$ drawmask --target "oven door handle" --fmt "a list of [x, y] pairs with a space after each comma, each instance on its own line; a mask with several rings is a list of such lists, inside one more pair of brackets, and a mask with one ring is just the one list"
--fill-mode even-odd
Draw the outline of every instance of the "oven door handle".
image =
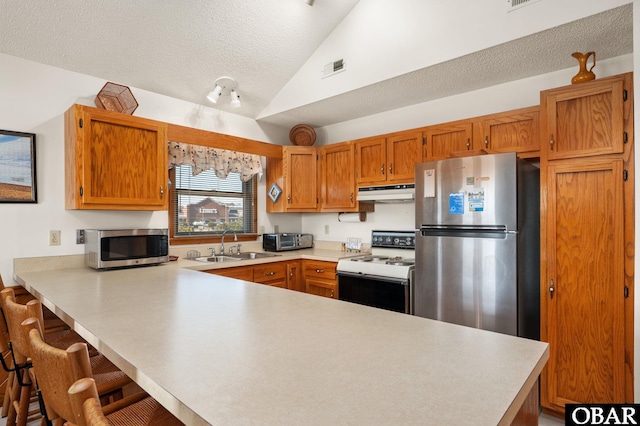
[[[400, 278], [367, 274], [347, 272], [343, 272], [337, 271], [336, 275], [339, 277], [342, 276], [358, 278], [375, 280], [396, 283], [396, 284], [407, 285], [409, 284], [409, 278]], [[338, 284], [339, 286], [339, 279]]]

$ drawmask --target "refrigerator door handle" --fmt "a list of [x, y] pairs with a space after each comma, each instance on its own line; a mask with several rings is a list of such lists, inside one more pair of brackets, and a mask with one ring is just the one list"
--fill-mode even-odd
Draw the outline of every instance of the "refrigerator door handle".
[[507, 235], [517, 233], [516, 231], [508, 231], [505, 225], [491, 226], [475, 226], [453, 225], [422, 225], [419, 231], [421, 236], [454, 237], [467, 237], [486, 238], [505, 239]]

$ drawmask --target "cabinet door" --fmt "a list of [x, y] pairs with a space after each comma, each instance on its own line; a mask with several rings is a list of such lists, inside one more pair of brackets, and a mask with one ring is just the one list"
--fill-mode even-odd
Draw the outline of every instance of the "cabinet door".
[[286, 262], [275, 262], [261, 265], [257, 265], [253, 267], [253, 280], [254, 282], [286, 288], [287, 274], [287, 267]]
[[383, 136], [376, 138], [364, 139], [355, 142], [356, 178], [357, 185], [366, 184], [381, 184], [385, 183], [387, 179], [386, 172], [386, 140]]
[[211, 274], [219, 275], [223, 276], [253, 282], [253, 268], [250, 266], [246, 266], [244, 267], [238, 267], [215, 269], [208, 270], [202, 271]]
[[286, 211], [316, 211], [318, 201], [317, 190], [317, 150], [313, 147], [283, 147], [283, 173], [285, 177], [285, 206]]
[[480, 120], [479, 125], [473, 128], [478, 128], [477, 139], [480, 142], [476, 144], [474, 139], [474, 146], [480, 147], [490, 153], [513, 152], [519, 153], [530, 152], [538, 152], [538, 157], [540, 148], [539, 115], [539, 106], [497, 114], [486, 117]]
[[343, 143], [326, 146], [320, 149], [322, 169], [321, 175], [322, 207], [322, 211], [350, 211], [356, 208], [355, 193], [354, 148], [352, 143]]
[[337, 284], [327, 281], [310, 278], [306, 278], [306, 291], [307, 293], [325, 297], [337, 299]]
[[541, 339], [550, 343], [550, 358], [542, 377], [542, 405], [561, 413], [566, 403], [624, 403], [625, 399], [625, 311], [623, 171], [623, 161], [619, 159], [577, 159], [551, 162], [542, 170], [546, 179], [546, 208], [541, 219], [542, 240]]
[[427, 127], [424, 131], [425, 143], [423, 147], [423, 161], [430, 161], [449, 158], [451, 153], [472, 150], [472, 122], [463, 122], [461, 123], [454, 123], [431, 126]]
[[305, 292], [305, 287], [302, 268], [302, 261], [291, 261], [287, 263], [287, 288], [291, 290]]
[[76, 105], [68, 113], [74, 117], [68, 120], [66, 133], [67, 201], [67, 208], [133, 210], [162, 210], [168, 207], [166, 194], [168, 182], [166, 124], [137, 117]]
[[623, 153], [625, 137], [623, 127], [624, 103], [624, 77], [615, 77], [541, 92], [542, 131], [543, 149], [549, 160], [577, 157]]
[[421, 152], [422, 144], [422, 131], [410, 131], [390, 136], [386, 138], [387, 152], [387, 181], [393, 183], [406, 183], [414, 182], [415, 178], [415, 164], [422, 162], [422, 156]]

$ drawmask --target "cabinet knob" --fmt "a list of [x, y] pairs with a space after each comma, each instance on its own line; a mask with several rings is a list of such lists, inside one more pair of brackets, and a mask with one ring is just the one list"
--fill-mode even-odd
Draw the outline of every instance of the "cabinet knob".
[[469, 150], [471, 146], [470, 140], [469, 137], [466, 144], [467, 150]]
[[393, 174], [393, 167], [392, 162], [389, 166], [389, 173], [392, 174]]
[[485, 143], [485, 148], [488, 148], [489, 141], [488, 136], [485, 136], [484, 145]]
[[330, 297], [333, 298], [334, 298], [334, 291], [332, 288]]
[[554, 145], [554, 139], [553, 134], [552, 134], [549, 141], [550, 146], [550, 150], [553, 151]]
[[322, 269], [316, 269], [316, 273], [324, 273], [324, 270]]
[[265, 275], [268, 276], [272, 276], [276, 273], [272, 271], [270, 272], [266, 272]]
[[554, 280], [552, 279], [551, 278], [549, 290], [551, 300], [552, 298], [553, 300], [553, 295], [555, 290], [554, 285]]
[[164, 189], [162, 185], [160, 185], [160, 198], [162, 199], [164, 195]]
[[352, 192], [350, 195], [350, 202], [353, 203], [354, 199], [354, 195]]
[[290, 205], [291, 202], [291, 196], [289, 193], [287, 196], [287, 200]]
[[385, 174], [384, 163], [381, 167], [381, 174], [383, 175]]

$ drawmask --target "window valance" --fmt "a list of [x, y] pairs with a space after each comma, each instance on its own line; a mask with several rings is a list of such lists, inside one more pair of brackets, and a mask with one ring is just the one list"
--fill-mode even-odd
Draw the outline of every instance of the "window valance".
[[194, 177], [205, 170], [213, 169], [218, 177], [223, 179], [227, 177], [229, 173], [234, 172], [239, 173], [242, 181], [249, 181], [254, 175], [262, 173], [262, 166], [260, 156], [258, 155], [185, 143], [168, 141], [168, 156], [169, 168], [182, 165], [191, 165]]

